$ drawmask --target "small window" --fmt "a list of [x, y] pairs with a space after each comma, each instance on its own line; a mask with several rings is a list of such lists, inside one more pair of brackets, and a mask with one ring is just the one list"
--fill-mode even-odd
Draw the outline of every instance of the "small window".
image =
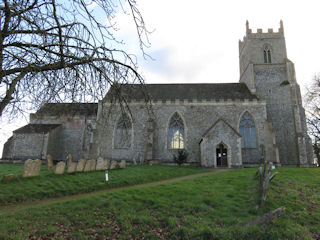
[[241, 142], [242, 148], [256, 148], [257, 144], [256, 137], [256, 131], [255, 124], [252, 117], [251, 116], [248, 112], [245, 112], [242, 116], [240, 121], [239, 128], [240, 134], [242, 137], [242, 144]]
[[131, 147], [132, 128], [132, 124], [130, 118], [125, 114], [123, 114], [119, 119], [115, 130], [114, 139], [114, 147], [118, 149], [127, 149]]
[[185, 144], [185, 137], [183, 120], [181, 118], [178, 113], [175, 113], [171, 118], [169, 123], [168, 136], [168, 147], [171, 149], [183, 149]]
[[264, 51], [264, 63], [271, 63], [271, 50], [269, 46], [265, 46]]

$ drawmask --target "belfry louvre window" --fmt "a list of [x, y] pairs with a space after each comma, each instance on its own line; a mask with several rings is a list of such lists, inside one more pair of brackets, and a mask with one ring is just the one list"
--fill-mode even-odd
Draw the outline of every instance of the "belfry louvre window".
[[131, 119], [125, 114], [123, 114], [119, 119], [115, 130], [114, 137], [114, 147], [118, 149], [127, 149], [131, 147], [132, 130], [132, 126]]
[[248, 112], [245, 112], [242, 116], [240, 121], [239, 128], [240, 134], [242, 137], [242, 144], [241, 142], [242, 148], [256, 148], [257, 144], [256, 137], [256, 129], [255, 124], [251, 116]]
[[271, 51], [269, 46], [266, 46], [264, 49], [264, 63], [271, 63]]
[[172, 149], [183, 149], [185, 145], [185, 136], [183, 120], [181, 118], [178, 113], [175, 113], [171, 118], [169, 123], [168, 136], [168, 147]]

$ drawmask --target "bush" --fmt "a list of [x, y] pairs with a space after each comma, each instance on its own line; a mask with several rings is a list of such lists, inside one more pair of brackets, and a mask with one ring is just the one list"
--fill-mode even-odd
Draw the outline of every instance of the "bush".
[[178, 156], [174, 155], [173, 158], [175, 159], [173, 159], [175, 163], [177, 163], [179, 167], [184, 163], [185, 163], [188, 155], [186, 151], [184, 150], [179, 150], [178, 152]]

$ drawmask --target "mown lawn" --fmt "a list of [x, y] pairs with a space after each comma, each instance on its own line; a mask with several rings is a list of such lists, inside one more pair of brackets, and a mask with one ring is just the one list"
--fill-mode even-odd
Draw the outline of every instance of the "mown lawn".
[[[320, 169], [286, 168], [278, 168], [279, 174], [272, 183], [269, 197], [264, 210], [256, 209], [257, 197], [255, 185], [257, 181], [253, 178], [256, 168], [234, 170], [173, 183], [168, 183], [156, 186], [140, 187], [100, 194], [67, 202], [53, 204], [43, 207], [32, 208], [13, 214], [0, 215], [0, 238], [7, 238], [62, 239], [66, 238], [81, 239], [220, 239], [320, 239]], [[255, 217], [281, 206], [287, 207], [285, 213], [268, 225], [245, 228], [244, 224]]]
[[207, 171], [203, 169], [192, 167], [188, 167], [160, 166], [161, 165], [153, 166], [129, 166], [125, 169], [109, 170], [109, 182], [105, 181], [105, 171], [97, 171], [93, 172], [56, 175], [52, 172], [47, 170], [46, 166], [42, 166], [41, 175], [37, 177], [29, 178], [22, 178], [23, 165], [13, 164], [0, 164], [0, 180], [4, 175], [11, 174], [9, 173], [19, 176], [18, 180], [8, 183], [0, 183], [0, 205], [8, 204], [17, 202], [34, 200], [68, 195], [118, 187], [144, 183], [199, 173]]

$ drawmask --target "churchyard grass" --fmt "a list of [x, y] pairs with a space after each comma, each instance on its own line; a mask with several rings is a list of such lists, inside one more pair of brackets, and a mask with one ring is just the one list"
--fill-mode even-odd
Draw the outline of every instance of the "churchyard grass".
[[75, 173], [71, 174], [55, 175], [52, 171], [48, 171], [44, 165], [41, 168], [40, 176], [36, 177], [26, 178], [21, 177], [23, 165], [15, 164], [0, 164], [0, 180], [4, 175], [13, 174], [20, 177], [15, 181], [6, 183], [0, 183], [0, 205], [8, 204], [17, 202], [64, 196], [74, 194], [106, 189], [144, 183], [172, 178], [184, 176], [208, 171], [203, 169], [192, 167], [183, 167], [179, 168], [172, 166], [163, 166], [159, 165], [155, 166], [150, 166], [146, 165], [142, 166], [128, 166], [124, 169], [109, 170], [109, 181], [105, 182], [105, 171], [100, 171]]
[[[20, 239], [24, 238], [45, 239], [62, 239], [66, 238], [87, 239], [184, 239], [320, 239], [320, 169], [288, 168], [277, 168], [279, 175], [272, 181], [270, 191], [264, 209], [257, 209], [257, 180], [253, 177], [257, 169], [251, 168], [226, 171], [213, 175], [153, 186], [135, 187], [59, 203], [27, 209], [20, 212], [11, 213], [0, 216], [0, 238]], [[266, 226], [244, 227], [244, 224], [254, 218], [281, 206], [287, 207], [285, 213]]]

